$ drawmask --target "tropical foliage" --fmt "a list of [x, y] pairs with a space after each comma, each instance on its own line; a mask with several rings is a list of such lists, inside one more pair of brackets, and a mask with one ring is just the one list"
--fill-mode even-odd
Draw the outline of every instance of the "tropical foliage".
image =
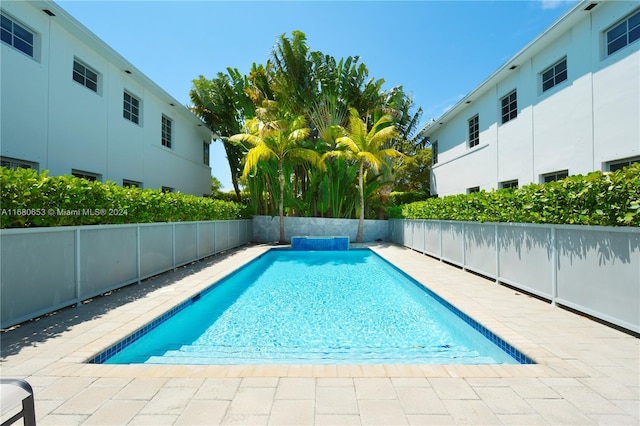
[[430, 193], [430, 175], [432, 158], [431, 147], [427, 148], [417, 148], [412, 155], [405, 158], [402, 164], [398, 169], [396, 173], [395, 190], [399, 192], [413, 193], [417, 193], [421, 194], [422, 199], [426, 199]]
[[285, 175], [284, 171], [285, 161], [301, 164], [308, 164], [312, 166], [321, 166], [320, 155], [314, 150], [302, 147], [301, 143], [309, 136], [310, 129], [305, 127], [306, 122], [303, 116], [293, 117], [284, 116], [278, 117], [282, 112], [274, 101], [265, 101], [264, 107], [258, 109], [258, 118], [248, 120], [245, 124], [246, 133], [236, 134], [229, 138], [230, 142], [240, 145], [246, 144], [250, 146], [245, 159], [243, 175], [245, 179], [258, 170], [261, 164], [272, 162], [277, 163], [278, 177], [278, 212], [280, 219], [279, 227], [280, 231], [279, 242], [285, 243], [284, 224], [284, 201]]
[[[383, 156], [382, 162], [362, 173], [363, 184], [358, 184], [360, 162], [355, 156], [326, 154], [347, 149], [337, 141], [351, 132], [352, 109], [369, 132], [381, 117], [385, 117], [384, 125], [396, 129], [378, 150], [387, 149], [409, 155], [424, 147], [425, 138], [417, 132], [422, 110], [414, 111], [412, 98], [400, 87], [383, 90], [384, 80], [370, 77], [368, 69], [356, 55], [338, 59], [320, 52], [310, 50], [304, 33], [295, 30], [290, 37], [284, 34], [279, 37], [265, 66], [254, 64], [246, 77], [231, 67], [210, 81], [201, 76], [191, 90], [192, 110], [218, 134], [224, 143], [235, 185], [244, 185], [248, 190], [250, 202], [257, 214], [351, 218], [360, 216], [375, 217], [395, 186], [396, 173], [402, 169], [401, 156]], [[255, 137], [262, 137], [256, 129], [269, 129], [274, 120], [298, 126], [298, 130], [306, 129], [304, 136], [290, 142], [306, 152], [304, 159], [292, 154], [278, 159], [278, 155], [257, 155], [266, 145], [255, 144]], [[359, 195], [364, 195], [364, 209]]]
[[488, 192], [483, 191], [471, 194], [450, 196], [412, 203], [389, 209], [389, 217], [416, 219], [460, 220], [486, 222], [514, 222], [622, 226], [640, 226], [640, 164], [634, 164], [626, 168], [613, 172], [592, 172], [585, 176], [577, 175], [555, 182], [528, 185], [517, 189], [504, 189]]
[[[201, 118], [216, 135], [229, 135], [239, 133], [245, 118], [254, 116], [254, 104], [244, 90], [249, 86], [248, 79], [240, 74], [237, 70], [228, 68], [228, 74], [220, 73], [213, 80], [208, 80], [202, 76], [192, 82], [194, 86], [190, 93], [190, 97], [194, 105], [192, 111]], [[238, 181], [238, 177], [241, 170], [241, 160], [243, 153], [242, 148], [223, 140], [225, 149], [231, 170], [232, 182], [238, 201], [241, 201], [241, 192]]]
[[338, 149], [325, 154], [329, 156], [336, 156], [354, 160], [358, 166], [359, 212], [359, 221], [356, 242], [362, 242], [363, 235], [364, 215], [365, 204], [364, 199], [364, 183], [367, 170], [378, 172], [384, 168], [391, 169], [392, 165], [390, 159], [402, 157], [402, 153], [393, 148], [384, 148], [388, 143], [398, 135], [398, 130], [394, 127], [392, 116], [386, 115], [379, 118], [368, 131], [368, 125], [359, 117], [357, 110], [351, 108], [349, 131], [346, 135], [336, 139]]
[[222, 220], [247, 218], [251, 216], [247, 208], [237, 203], [177, 193], [164, 193], [159, 190], [143, 190], [136, 188], [125, 188], [110, 182], [104, 184], [70, 176], [49, 177], [46, 172], [39, 173], [32, 169], [19, 169], [15, 170], [0, 168], [0, 190], [2, 203], [1, 207], [0, 228], [11, 228], [82, 225], [213, 220]]

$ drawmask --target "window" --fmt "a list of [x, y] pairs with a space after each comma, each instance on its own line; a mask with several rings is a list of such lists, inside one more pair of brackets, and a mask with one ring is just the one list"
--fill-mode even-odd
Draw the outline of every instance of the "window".
[[34, 43], [35, 37], [34, 33], [30, 31], [4, 14], [0, 14], [1, 23], [0, 27], [0, 37], [2, 41], [27, 55], [34, 58]]
[[568, 177], [568, 170], [562, 170], [564, 171], [559, 171], [550, 173], [543, 175], [542, 176], [542, 181], [543, 183], [547, 183], [560, 180], [565, 178]]
[[127, 92], [124, 92], [123, 109], [123, 117], [126, 119], [131, 121], [136, 124], [139, 124], [139, 120], [140, 108], [139, 110], [140, 101], [135, 97]]
[[565, 57], [563, 59], [544, 71], [543, 71], [541, 75], [542, 87], [542, 93], [550, 89], [560, 83], [567, 80], [567, 62]]
[[203, 164], [208, 165], [210, 164], [209, 160], [210, 154], [210, 144], [205, 141], [203, 141]]
[[610, 55], [630, 44], [640, 39], [640, 10], [638, 10], [629, 17], [624, 19], [623, 21], [617, 24], [612, 28], [606, 31], [606, 54]]
[[432, 164], [434, 165], [438, 163], [438, 142], [437, 140], [433, 142], [432, 143], [431, 145], [432, 149]]
[[73, 67], [73, 80], [81, 84], [91, 90], [97, 93], [98, 91], [98, 73], [90, 68], [84, 65], [77, 60], [74, 60]]
[[131, 180], [123, 179], [123, 181], [122, 186], [128, 188], [134, 188], [132, 187], [138, 188], [142, 188], [142, 183], [140, 182]]
[[467, 193], [469, 194], [479, 192], [480, 190], [479, 186], [474, 186], [476, 187], [467, 188]]
[[517, 117], [517, 94], [516, 89], [510, 93], [501, 99], [501, 110], [502, 124], [503, 124]]
[[608, 163], [607, 166], [608, 171], [616, 171], [635, 163], [640, 163], [640, 157], [633, 157], [635, 158], [630, 158], [622, 160], [618, 160], [614, 161]]
[[162, 118], [162, 145], [168, 148], [172, 148], [172, 120], [167, 117], [163, 115]]
[[517, 180], [505, 181], [500, 183], [500, 188], [504, 189], [511, 188], [517, 189], [519, 185], [518, 184], [518, 180], [516, 179]]
[[164, 193], [170, 193], [174, 192], [174, 188], [165, 186], [162, 186], [161, 191]]
[[79, 178], [85, 179], [91, 181], [100, 181], [101, 176], [99, 174], [73, 169], [71, 174], [76, 177]]
[[10, 169], [17, 169], [21, 168], [30, 169], [38, 169], [38, 163], [31, 162], [12, 158], [6, 157], [0, 157], [0, 166]]
[[469, 149], [479, 144], [479, 117], [480, 116], [476, 115], [469, 120], [468, 119], [469, 127]]

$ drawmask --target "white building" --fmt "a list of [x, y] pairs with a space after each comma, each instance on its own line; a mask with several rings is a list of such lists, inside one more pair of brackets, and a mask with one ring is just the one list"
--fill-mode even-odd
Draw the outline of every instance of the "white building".
[[431, 193], [440, 196], [545, 182], [576, 174], [585, 174], [596, 170], [609, 171], [640, 160], [640, 4], [636, 1], [582, 1], [574, 7], [442, 116], [426, 126], [424, 130], [431, 141], [434, 154], [432, 172]]
[[3, 1], [0, 5], [1, 15], [1, 119], [0, 142], [2, 167], [29, 167], [49, 171], [50, 175], [72, 174], [102, 181], [113, 181], [120, 185], [134, 185], [146, 188], [172, 190], [197, 195], [211, 194], [211, 172], [209, 161], [210, 130], [193, 114], [56, 4], [48, 1]]

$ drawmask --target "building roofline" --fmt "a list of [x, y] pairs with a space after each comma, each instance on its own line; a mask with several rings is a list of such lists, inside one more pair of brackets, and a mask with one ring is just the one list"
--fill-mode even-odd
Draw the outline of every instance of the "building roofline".
[[581, 0], [572, 8], [564, 14], [509, 59], [475, 88], [461, 99], [453, 106], [435, 120], [431, 119], [422, 129], [426, 137], [429, 136], [430, 132], [436, 128], [435, 124], [443, 124], [450, 116], [454, 116], [468, 105], [473, 102], [475, 96], [483, 94], [493, 84], [501, 79], [506, 74], [515, 69], [525, 61], [536, 54], [541, 49], [541, 45], [548, 39], [563, 33], [572, 25], [583, 17], [580, 13], [586, 11], [590, 11], [594, 6], [590, 6], [600, 4], [604, 0]]
[[203, 127], [211, 132], [207, 125], [187, 108], [146, 75], [90, 30], [71, 15], [59, 5], [51, 0], [30, 0], [28, 3], [47, 14], [51, 19], [55, 19], [57, 23], [111, 61], [115, 64], [120, 67], [121, 71], [127, 74], [129, 78], [136, 80], [144, 87], [148, 88], [162, 100], [164, 100], [170, 107], [174, 108], [192, 121], [194, 125]]

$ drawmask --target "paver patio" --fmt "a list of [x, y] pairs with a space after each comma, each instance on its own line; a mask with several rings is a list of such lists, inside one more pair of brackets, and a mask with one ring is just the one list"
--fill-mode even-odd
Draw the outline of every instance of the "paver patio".
[[371, 244], [372, 249], [538, 362], [534, 365], [283, 365], [223, 366], [93, 365], [84, 362], [182, 301], [269, 249], [266, 245], [252, 245], [184, 267], [74, 308], [70, 308], [2, 333], [0, 368], [1, 376], [26, 378], [34, 388], [38, 424], [85, 425], [240, 424], [306, 425], [377, 424], [612, 424], [640, 425], [640, 339], [630, 335], [402, 247], [389, 244]]

